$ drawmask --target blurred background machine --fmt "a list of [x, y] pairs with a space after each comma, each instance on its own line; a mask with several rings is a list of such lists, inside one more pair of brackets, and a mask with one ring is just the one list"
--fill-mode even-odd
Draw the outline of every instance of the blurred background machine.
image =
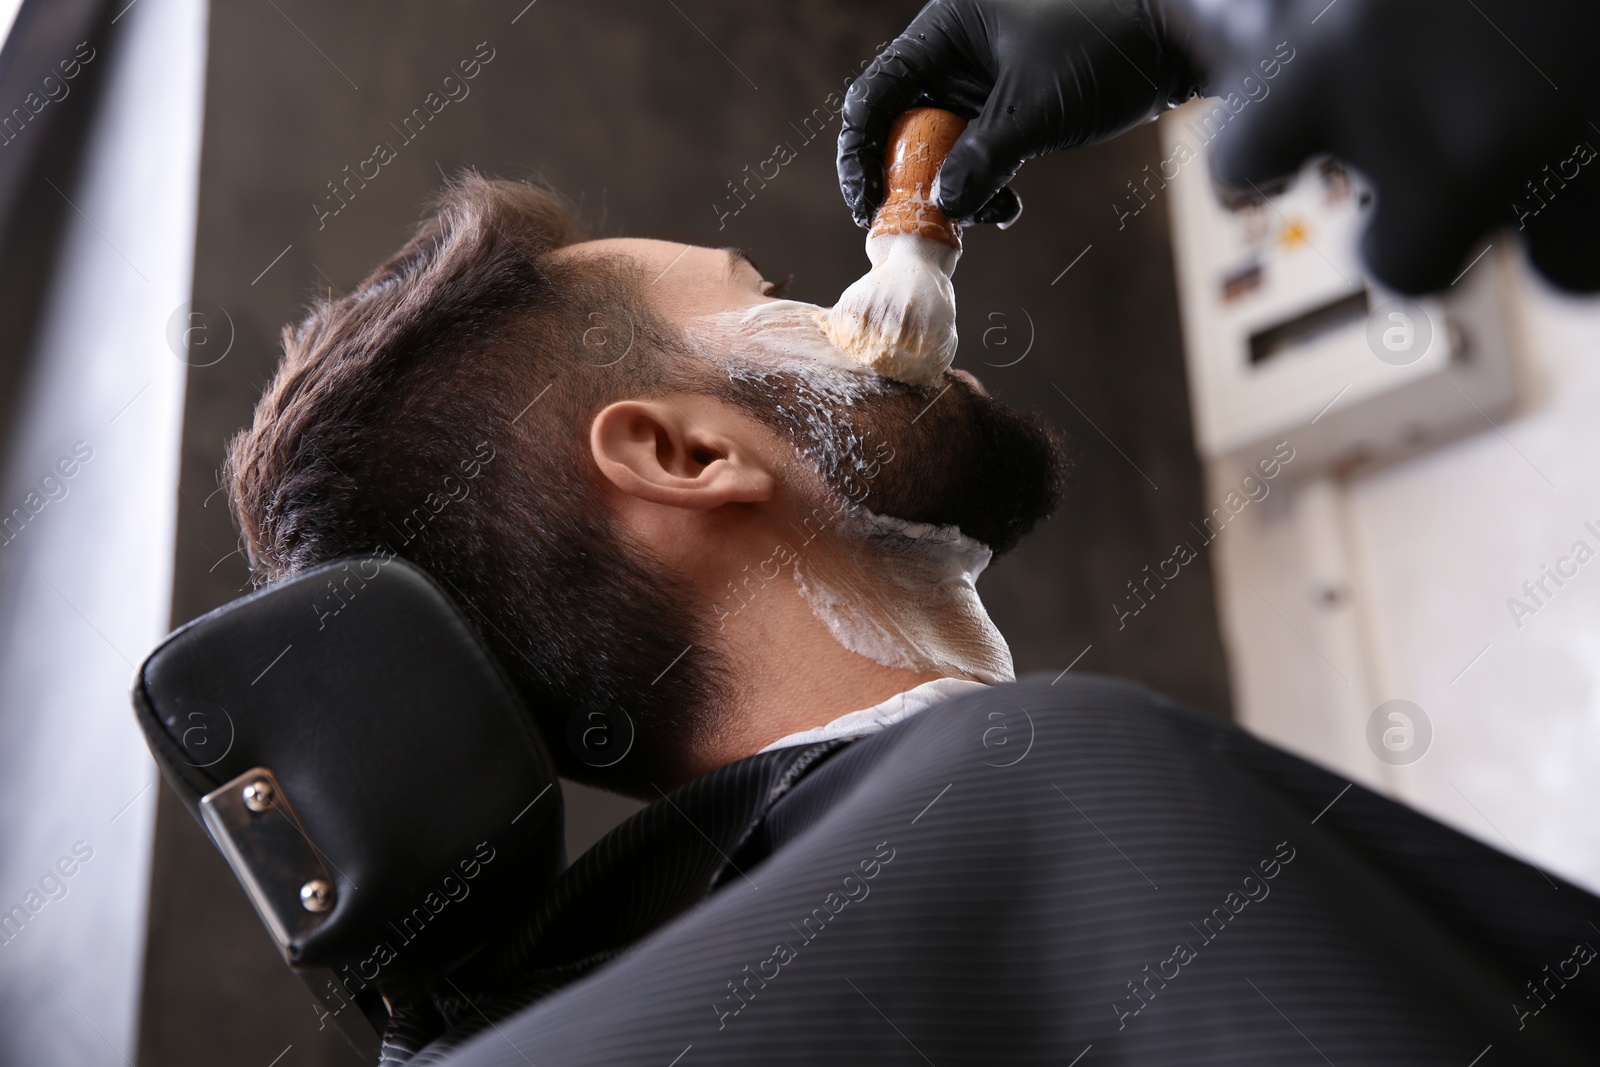
[[1600, 801], [1600, 787], [1587, 771], [1600, 757], [1600, 568], [1582, 565], [1600, 549], [1600, 477], [1588, 458], [1600, 444], [1600, 321], [1592, 304], [1556, 296], [1526, 271], [1514, 235], [1503, 232], [1474, 252], [1453, 284], [1437, 296], [1412, 300], [1384, 290], [1362, 275], [1356, 245], [1373, 201], [1357, 174], [1331, 159], [1310, 160], [1293, 180], [1220, 198], [1208, 178], [1207, 147], [1228, 134], [1229, 109], [1213, 100], [1195, 101], [1162, 117], [1162, 158], [1129, 184], [1121, 209], [1136, 213], [1159, 199], [1169, 205], [1195, 441], [1206, 471], [1208, 509], [1196, 541], [1215, 541], [1214, 572], [1238, 720], [1280, 744], [1399, 797], [1502, 849], [1551, 866], [1590, 886], [1600, 883], [1600, 833], [1562, 818]]

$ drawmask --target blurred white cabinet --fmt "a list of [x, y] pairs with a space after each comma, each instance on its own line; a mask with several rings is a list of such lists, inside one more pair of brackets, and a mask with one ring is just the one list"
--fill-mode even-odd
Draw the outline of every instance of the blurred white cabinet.
[[1217, 101], [1194, 101], [1162, 118], [1164, 160], [1129, 184], [1128, 209], [1162, 196], [1169, 200], [1197, 445], [1207, 459], [1264, 455], [1277, 442], [1289, 438], [1298, 453], [1291, 474], [1300, 479], [1353, 463], [1385, 461], [1474, 430], [1486, 430], [1513, 405], [1515, 376], [1502, 256], [1488, 248], [1442, 296], [1410, 301], [1375, 284], [1361, 270], [1357, 246], [1373, 201], [1359, 177], [1332, 159], [1310, 161], [1295, 178], [1223, 203], [1209, 178], [1208, 144], [1233, 132], [1212, 117]]

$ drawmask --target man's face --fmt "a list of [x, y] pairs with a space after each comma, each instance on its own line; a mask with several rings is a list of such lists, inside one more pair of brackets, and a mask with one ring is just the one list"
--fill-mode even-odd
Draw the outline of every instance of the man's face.
[[616, 238], [573, 245], [566, 254], [622, 254], [642, 265], [646, 298], [666, 321], [683, 330], [703, 366], [709, 391], [786, 435], [819, 472], [828, 487], [884, 516], [956, 528], [1000, 555], [1054, 508], [1062, 466], [1060, 443], [1041, 417], [1022, 414], [989, 397], [973, 374], [954, 368], [931, 386], [912, 386], [873, 374], [825, 341], [820, 326], [821, 307], [784, 300], [743, 252], [644, 239]]

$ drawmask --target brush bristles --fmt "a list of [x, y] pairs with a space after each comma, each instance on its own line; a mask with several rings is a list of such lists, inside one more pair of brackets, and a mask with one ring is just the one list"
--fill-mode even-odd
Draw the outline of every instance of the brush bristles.
[[913, 235], [884, 235], [874, 238], [868, 249], [874, 261], [873, 269], [846, 289], [827, 317], [826, 332], [830, 341], [876, 373], [911, 384], [924, 385], [934, 382], [951, 366], [957, 347], [955, 296], [949, 277], [956, 254], [948, 246]]

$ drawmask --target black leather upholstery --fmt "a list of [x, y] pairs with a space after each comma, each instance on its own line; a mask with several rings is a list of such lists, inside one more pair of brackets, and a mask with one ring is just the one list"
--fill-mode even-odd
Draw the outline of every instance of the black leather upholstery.
[[149, 656], [138, 672], [133, 697], [141, 726], [165, 776], [194, 814], [203, 795], [256, 766], [270, 767], [336, 881], [335, 905], [323, 923], [283, 949], [291, 967], [332, 969], [351, 993], [447, 968], [471, 952], [565, 866], [560, 790], [525, 707], [470, 625], [426, 575], [398, 558], [370, 556], [331, 563], [241, 599], [179, 629]]

